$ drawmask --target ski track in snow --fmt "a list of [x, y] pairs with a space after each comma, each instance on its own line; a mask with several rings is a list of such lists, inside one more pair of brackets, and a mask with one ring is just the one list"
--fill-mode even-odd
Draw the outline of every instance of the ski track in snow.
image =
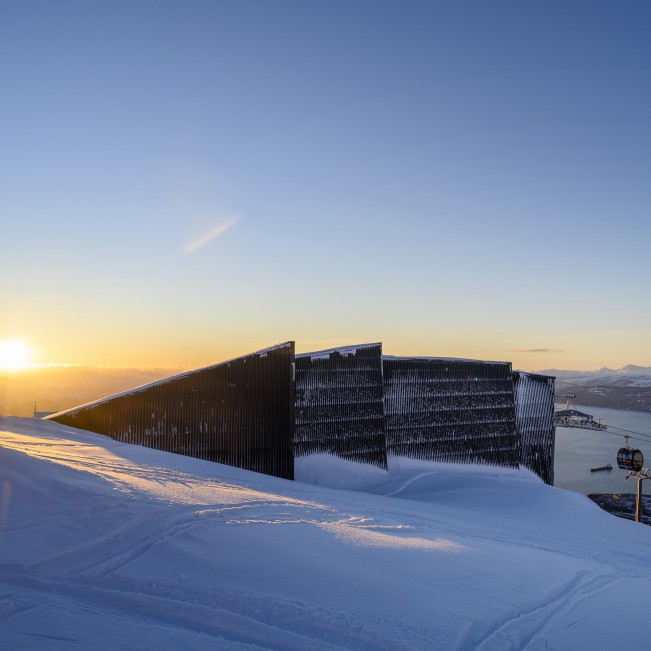
[[[612, 595], [639, 585], [639, 595], [646, 594], [651, 586], [650, 530], [603, 515], [583, 498], [521, 480], [514, 472], [484, 471], [478, 484], [470, 471], [449, 479], [454, 490], [439, 490], [451, 470], [405, 473], [381, 495], [286, 482], [213, 464], [137, 448], [47, 424], [11, 419], [17, 431], [0, 432], [0, 469], [5, 475], [0, 526], [0, 623], [9, 648], [100, 649], [106, 641], [96, 627], [125, 628], [115, 648], [264, 649], [283, 651], [353, 649], [373, 651], [543, 649], [551, 639], [551, 648], [602, 648], [600, 633], [589, 633], [602, 609], [614, 606]], [[517, 501], [528, 490], [546, 516], [539, 520], [526, 500]], [[16, 487], [14, 508], [7, 482]], [[493, 491], [482, 504], [483, 486]], [[278, 569], [266, 556], [287, 565]], [[24, 550], [7, 541], [24, 541]], [[469, 501], [463, 491], [475, 490]], [[644, 623], [634, 637], [645, 634]]]
[[[57, 601], [64, 597], [69, 600], [93, 604], [99, 609], [123, 611], [131, 615], [135, 614], [159, 621], [166, 626], [175, 626], [201, 632], [217, 639], [278, 651], [329, 651], [335, 649], [356, 649], [372, 651], [407, 651], [414, 648], [399, 640], [391, 640], [365, 629], [364, 623], [358, 614], [355, 618], [355, 625], [351, 627], [350, 616], [345, 613], [336, 613], [331, 610], [323, 612], [309, 604], [283, 602], [257, 596], [229, 595], [230, 599], [221, 604], [215, 594], [211, 594], [208, 605], [196, 598], [196, 589], [191, 600], [185, 593], [178, 600], [173, 597], [178, 588], [157, 584], [153, 586], [155, 593], [148, 592], [145, 585], [133, 582], [116, 588], [109, 583], [74, 583], [22, 575], [0, 574], [0, 581], [7, 585], [15, 585], [39, 593], [38, 600], [47, 602], [48, 595], [55, 594]], [[2, 617], [1, 622], [38, 607], [31, 605]], [[369, 619], [366, 624], [380, 629], [382, 623]], [[256, 613], [256, 617], [249, 616], [250, 611]], [[313, 639], [316, 632], [321, 639]], [[170, 596], [160, 596], [167, 591]]]
[[464, 651], [468, 649], [476, 649], [476, 651], [490, 651], [496, 649], [525, 649], [540, 630], [554, 628], [554, 618], [560, 613], [564, 612], [581, 600], [589, 598], [618, 579], [600, 574], [581, 571], [575, 574], [570, 580], [553, 588], [543, 599], [527, 603], [526, 607], [514, 610], [505, 617], [499, 619], [478, 635], [472, 626], [461, 639], [456, 647], [457, 651]]

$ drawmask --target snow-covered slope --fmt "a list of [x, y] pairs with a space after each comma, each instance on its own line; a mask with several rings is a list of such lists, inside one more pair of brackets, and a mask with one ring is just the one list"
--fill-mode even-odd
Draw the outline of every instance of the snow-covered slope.
[[651, 589], [651, 528], [611, 517], [583, 496], [548, 487], [525, 471], [392, 461], [390, 473], [318, 458], [303, 460], [297, 473], [304, 478], [341, 487], [291, 482], [223, 466], [128, 445], [49, 422], [0, 417], [0, 613], [2, 649], [267, 649], [288, 650], [365, 649], [369, 650], [446, 649], [616, 649], [648, 638], [651, 631], [646, 600]]

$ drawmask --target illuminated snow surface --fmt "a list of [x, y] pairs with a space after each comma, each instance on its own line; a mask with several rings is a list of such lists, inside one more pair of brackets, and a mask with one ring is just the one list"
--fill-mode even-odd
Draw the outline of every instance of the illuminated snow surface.
[[607, 515], [584, 496], [548, 487], [524, 471], [391, 460], [389, 472], [319, 456], [298, 459], [297, 476], [315, 483], [290, 482], [211, 463], [119, 443], [105, 437], [43, 421], [0, 417], [0, 646], [4, 649], [275, 649], [281, 651], [352, 649], [379, 651], [417, 649], [617, 649], [649, 638], [648, 598], [651, 593], [651, 528]]

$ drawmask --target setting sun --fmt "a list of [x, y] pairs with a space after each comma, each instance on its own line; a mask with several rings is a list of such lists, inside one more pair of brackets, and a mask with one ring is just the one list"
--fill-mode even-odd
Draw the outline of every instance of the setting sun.
[[31, 350], [29, 346], [24, 342], [16, 339], [0, 341], [0, 369], [5, 370], [14, 370], [24, 368], [30, 366]]

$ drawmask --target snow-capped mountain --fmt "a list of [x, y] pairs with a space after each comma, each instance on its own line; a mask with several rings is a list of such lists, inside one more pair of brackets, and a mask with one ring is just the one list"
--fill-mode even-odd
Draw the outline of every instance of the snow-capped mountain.
[[576, 395], [575, 402], [581, 405], [644, 411], [651, 411], [651, 367], [628, 365], [620, 369], [602, 368], [596, 371], [571, 371], [552, 369], [541, 371], [541, 373], [556, 376], [556, 395], [560, 396], [568, 394]]

